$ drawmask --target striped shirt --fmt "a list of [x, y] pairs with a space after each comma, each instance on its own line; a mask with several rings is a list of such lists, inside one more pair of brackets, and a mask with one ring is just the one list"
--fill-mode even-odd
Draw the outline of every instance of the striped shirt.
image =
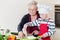
[[54, 34], [55, 32], [55, 25], [54, 21], [50, 19], [48, 20], [44, 19], [43, 21], [41, 18], [38, 18], [37, 20], [30, 22], [26, 23], [27, 25], [31, 27], [36, 26], [38, 26], [39, 28], [40, 24], [41, 23], [48, 24], [47, 28], [48, 26], [48, 32], [45, 33], [49, 35], [47, 36], [50, 36]]

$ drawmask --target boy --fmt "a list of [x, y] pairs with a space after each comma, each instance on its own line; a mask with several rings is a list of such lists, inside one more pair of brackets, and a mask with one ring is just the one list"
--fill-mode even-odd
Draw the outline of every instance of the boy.
[[40, 39], [45, 40], [51, 40], [50, 37], [52, 35], [55, 33], [55, 26], [54, 21], [49, 18], [48, 17], [49, 9], [45, 7], [40, 7], [39, 11], [40, 15], [41, 18], [38, 18], [37, 20], [30, 22], [26, 23], [24, 26], [23, 30], [26, 31], [27, 26], [38, 26], [39, 30], [38, 36], [39, 36], [43, 37]]

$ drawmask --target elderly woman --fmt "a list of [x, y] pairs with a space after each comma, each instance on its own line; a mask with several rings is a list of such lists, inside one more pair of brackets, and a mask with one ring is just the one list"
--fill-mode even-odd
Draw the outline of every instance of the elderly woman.
[[50, 11], [50, 9], [46, 7], [43, 6], [39, 8], [40, 18], [37, 19], [37, 20], [30, 22], [26, 23], [24, 26], [23, 30], [25, 31], [27, 27], [29, 27], [33, 26], [31, 27], [38, 26], [39, 30], [38, 36], [41, 36], [37, 39], [42, 40], [52, 40], [50, 39], [51, 35], [53, 35], [55, 32], [55, 25], [54, 21], [50, 18], [49, 19], [48, 15]]
[[[36, 20], [36, 19], [40, 18], [39, 14], [37, 10], [37, 2], [35, 1], [31, 1], [33, 2], [29, 3], [28, 8], [28, 14], [24, 15], [21, 21], [18, 26], [18, 35], [21, 39], [24, 35], [22, 31], [22, 29], [25, 23]], [[34, 31], [39, 31], [38, 27], [28, 27], [27, 30], [28, 35], [29, 34], [33, 32]]]

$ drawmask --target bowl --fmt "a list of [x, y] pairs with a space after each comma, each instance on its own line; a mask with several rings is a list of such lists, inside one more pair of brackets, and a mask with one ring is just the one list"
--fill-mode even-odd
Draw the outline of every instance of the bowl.
[[36, 40], [36, 37], [30, 36], [29, 36], [25, 38], [20, 38], [20, 40]]

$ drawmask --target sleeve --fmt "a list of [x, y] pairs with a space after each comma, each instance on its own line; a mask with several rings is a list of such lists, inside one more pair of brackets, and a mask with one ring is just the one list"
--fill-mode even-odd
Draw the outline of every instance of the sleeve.
[[47, 36], [50, 36], [54, 34], [55, 32], [55, 24], [52, 20], [48, 22], [48, 32], [45, 33], [49, 35]]
[[18, 28], [18, 32], [22, 31], [22, 29], [24, 25], [27, 21], [26, 22], [27, 18], [26, 20], [26, 14], [22, 19], [20, 23], [19, 24], [17, 30]]
[[27, 25], [32, 27], [35, 26], [39, 26], [40, 22], [40, 19], [37, 19], [37, 20], [26, 23]]

